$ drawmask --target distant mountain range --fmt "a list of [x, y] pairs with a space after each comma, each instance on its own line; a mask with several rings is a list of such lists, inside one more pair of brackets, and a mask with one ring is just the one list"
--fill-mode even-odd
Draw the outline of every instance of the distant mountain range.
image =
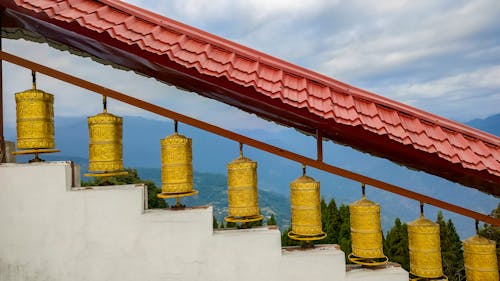
[[[413, 190], [458, 205], [483, 213], [488, 213], [496, 207], [498, 198], [477, 191], [425, 173], [408, 169], [381, 158], [375, 157], [329, 141], [324, 143], [324, 156], [325, 162], [359, 173]], [[197, 183], [199, 189], [208, 191], [201, 192], [198, 198], [199, 202], [210, 202], [217, 206], [217, 212], [225, 213], [224, 204], [227, 197], [225, 176], [227, 164], [238, 156], [238, 143], [180, 123], [179, 132], [193, 139], [193, 165], [199, 179]], [[124, 166], [136, 168], [142, 177], [160, 182], [160, 140], [173, 132], [173, 122], [146, 119], [138, 117], [124, 117]], [[281, 224], [289, 223], [289, 183], [302, 174], [300, 164], [245, 146], [244, 155], [258, 162], [259, 185], [261, 205], [265, 214], [276, 213]], [[61, 159], [72, 160], [78, 163], [87, 163], [88, 137], [86, 118], [72, 118], [56, 117], [56, 147], [62, 151], [51, 156], [47, 154], [46, 159]], [[240, 129], [238, 133], [314, 158], [315, 154], [315, 139], [304, 135], [291, 128], [281, 128], [275, 131], [253, 130]], [[382, 204], [382, 223], [385, 230], [393, 224], [395, 218], [399, 217], [404, 221], [411, 221], [419, 215], [418, 202], [395, 195], [391, 193], [368, 187], [367, 192], [368, 198]], [[338, 204], [347, 204], [360, 198], [361, 193], [360, 184], [309, 167], [308, 174], [321, 182], [321, 193], [326, 199], [335, 198]], [[453, 220], [460, 235], [464, 238], [474, 233], [474, 220], [444, 211], [445, 217]], [[498, 136], [500, 132], [500, 113], [482, 120], [473, 120], [467, 124]], [[426, 207], [426, 216], [432, 219], [436, 218], [437, 209], [433, 207]], [[15, 140], [15, 128], [6, 128], [6, 136], [8, 140]], [[210, 181], [215, 184], [205, 187], [203, 181]], [[17, 161], [27, 161], [21, 157]], [[274, 208], [275, 203], [280, 206]]]
[[[200, 193], [192, 197], [188, 197], [181, 199], [183, 204], [190, 206], [203, 205], [211, 204], [214, 208], [214, 215], [220, 224], [228, 214], [227, 191], [227, 177], [222, 174], [204, 173], [196, 172], [194, 176], [194, 189]], [[266, 190], [259, 190], [259, 206], [265, 222], [273, 213], [278, 224], [282, 230], [286, 229], [290, 223], [290, 216], [289, 199], [282, 195], [272, 191]], [[141, 178], [151, 179], [161, 188], [161, 171], [157, 168], [139, 168], [138, 172]], [[170, 205], [176, 204], [174, 199], [168, 199]]]
[[497, 136], [500, 136], [500, 114], [498, 114], [482, 119], [475, 119], [468, 122], [466, 122], [466, 124], [477, 129], [484, 131]]

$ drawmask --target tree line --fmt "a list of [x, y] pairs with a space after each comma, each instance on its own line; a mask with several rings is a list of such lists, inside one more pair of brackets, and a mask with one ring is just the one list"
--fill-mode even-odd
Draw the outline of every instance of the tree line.
[[[454, 225], [451, 219], [446, 220], [440, 210], [437, 215], [436, 221], [440, 227], [440, 237], [443, 272], [450, 281], [461, 281], [465, 280], [465, 274], [462, 243]], [[351, 252], [350, 220], [349, 207], [343, 204], [338, 209], [334, 198], [327, 203], [323, 198], [320, 203], [321, 209], [323, 230], [328, 236], [324, 239], [312, 243], [331, 244], [338, 244], [347, 257]], [[383, 244], [384, 254], [388, 257], [390, 261], [398, 263], [406, 270], [410, 271], [410, 264], [408, 244], [408, 235], [407, 224], [396, 218], [392, 227], [383, 237]], [[500, 251], [499, 247], [500, 239], [500, 228], [487, 224], [479, 229], [480, 235], [496, 242], [497, 250], [497, 261], [500, 261]], [[282, 246], [294, 246], [301, 245], [301, 242], [290, 239], [287, 234], [291, 227], [282, 234]], [[500, 202], [496, 209], [491, 213], [492, 217], [500, 218]], [[350, 261], [346, 257], [346, 263]]]
[[[323, 244], [338, 244], [347, 257], [351, 252], [350, 219], [349, 206], [342, 204], [339, 208], [333, 198], [328, 203], [322, 198], [320, 203], [323, 231], [327, 233], [327, 237], [322, 240], [312, 242]], [[465, 277], [462, 243], [451, 219], [446, 220], [440, 210], [435, 221], [440, 225], [440, 235], [443, 272], [451, 281], [464, 281]], [[392, 227], [383, 237], [383, 244], [384, 254], [393, 262], [400, 264], [405, 270], [409, 271], [409, 257], [407, 224], [396, 218]], [[97, 177], [86, 182], [82, 182], [82, 186], [96, 186], [126, 184], [143, 183], [148, 187], [148, 208], [168, 208], [166, 201], [155, 196], [161, 191], [152, 180], [141, 180], [135, 169], [127, 169], [129, 175], [123, 176], [101, 178]], [[486, 224], [478, 230], [480, 235], [496, 242], [497, 252], [497, 260], [500, 264], [500, 228]], [[282, 246], [300, 246], [303, 242], [292, 240], [286, 235], [291, 229], [291, 225], [282, 235], [281, 240]], [[276, 217], [272, 215], [267, 220], [248, 223], [245, 227], [253, 227], [265, 225], [276, 225]], [[214, 215], [213, 224], [214, 229], [242, 227], [233, 223], [218, 222]], [[491, 215], [496, 218], [500, 218], [500, 202], [496, 209], [492, 211]], [[350, 261], [346, 257], [346, 262]]]

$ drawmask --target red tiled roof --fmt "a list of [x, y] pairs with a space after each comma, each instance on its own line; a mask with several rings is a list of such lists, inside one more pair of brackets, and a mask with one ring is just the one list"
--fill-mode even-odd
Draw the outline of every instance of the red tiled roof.
[[117, 0], [83, 1], [61, 0], [4, 0], [0, 5], [5, 7], [3, 27], [20, 27], [112, 63], [120, 65], [177, 86], [226, 103], [271, 120], [310, 133], [320, 130], [324, 137], [391, 160], [409, 167], [424, 171], [500, 196], [500, 138], [354, 87], [205, 32]]

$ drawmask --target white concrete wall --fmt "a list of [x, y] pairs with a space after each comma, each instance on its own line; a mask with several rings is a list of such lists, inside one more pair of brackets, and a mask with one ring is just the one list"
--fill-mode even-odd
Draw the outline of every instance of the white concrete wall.
[[[290, 249], [281, 250], [279, 229], [266, 227], [244, 230], [219, 230], [214, 232], [212, 228], [212, 207], [189, 208], [184, 210], [144, 210], [145, 190], [142, 185], [129, 185], [108, 187], [80, 188], [78, 177], [73, 179], [71, 165], [65, 162], [26, 164], [0, 164], [0, 280], [87, 280], [91, 281], [132, 280], [264, 280], [346, 280], [344, 254], [333, 245], [323, 245], [312, 250]], [[408, 274], [401, 270], [406, 278], [376, 280], [408, 280]], [[359, 280], [352, 276], [349, 280]]]

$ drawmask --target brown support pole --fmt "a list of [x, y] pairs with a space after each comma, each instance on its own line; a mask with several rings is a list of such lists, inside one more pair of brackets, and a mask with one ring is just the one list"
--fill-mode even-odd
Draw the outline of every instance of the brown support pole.
[[347, 170], [274, 146], [236, 133], [167, 109], [101, 86], [79, 78], [13, 55], [0, 51], [0, 59], [7, 61], [80, 87], [105, 96], [112, 98], [148, 111], [189, 125], [256, 148], [305, 165], [312, 167], [346, 178], [359, 182], [409, 198], [413, 199], [422, 203], [428, 204], [497, 226], [500, 226], [500, 219], [489, 216], [428, 196], [394, 185]]
[[322, 162], [323, 162], [323, 141], [322, 132], [318, 129], [316, 130], [317, 148], [317, 161]]
[[[0, 59], [0, 155], [1, 155], [0, 159], [0, 163], [5, 163], [6, 161], [6, 147], [4, 133], [4, 128], [3, 107], [3, 60]], [[2, 17], [3, 11], [0, 11], [0, 52], [2, 52], [2, 38], [1, 31], [2, 21]]]

